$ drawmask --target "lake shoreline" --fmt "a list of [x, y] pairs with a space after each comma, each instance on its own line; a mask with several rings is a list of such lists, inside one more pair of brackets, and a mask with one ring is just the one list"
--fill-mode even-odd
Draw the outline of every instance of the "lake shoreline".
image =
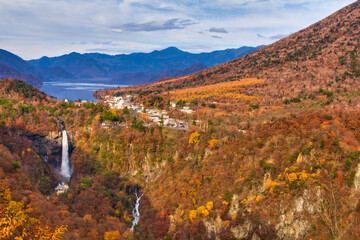
[[77, 82], [65, 81], [48, 81], [44, 82], [43, 86], [38, 89], [43, 92], [59, 99], [66, 99], [74, 101], [79, 100], [96, 101], [96, 98], [93, 97], [93, 92], [97, 90], [101, 90], [109, 88], [126, 87], [129, 85], [122, 85], [102, 83], [90, 80], [76, 81]]

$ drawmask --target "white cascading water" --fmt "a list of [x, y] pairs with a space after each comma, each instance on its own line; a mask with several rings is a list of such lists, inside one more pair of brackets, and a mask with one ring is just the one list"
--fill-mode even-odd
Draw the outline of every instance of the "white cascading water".
[[68, 136], [66, 130], [63, 130], [62, 135], [62, 159], [60, 173], [65, 179], [70, 179], [71, 175], [70, 161], [69, 158], [69, 151]]
[[136, 202], [132, 212], [134, 218], [132, 222], [132, 225], [131, 230], [133, 231], [136, 225], [138, 225], [138, 223], [140, 219], [140, 211], [139, 213], [140, 200], [142, 196], [143, 195], [139, 196], [138, 197], [137, 187], [135, 190], [136, 200]]

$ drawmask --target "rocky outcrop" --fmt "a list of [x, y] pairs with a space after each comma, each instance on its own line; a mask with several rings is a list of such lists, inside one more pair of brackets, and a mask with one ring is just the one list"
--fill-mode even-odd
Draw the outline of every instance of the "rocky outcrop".
[[32, 141], [32, 149], [36, 152], [54, 168], [56, 169], [60, 166], [61, 162], [61, 132], [51, 132], [46, 136], [42, 136], [35, 134], [25, 136]]
[[354, 188], [355, 194], [360, 194], [360, 164], [358, 164], [356, 170], [356, 172], [354, 182]]
[[221, 219], [219, 214], [215, 220], [211, 219], [211, 220], [204, 221], [204, 224], [207, 230], [208, 237], [209, 239], [213, 239], [220, 240], [219, 234], [221, 233], [221, 232], [225, 227], [222, 220]]
[[278, 230], [278, 237], [281, 239], [302, 239], [309, 229], [310, 229], [311, 225], [309, 222], [304, 219], [298, 214], [296, 214], [296, 209], [293, 209], [293, 210], [281, 215], [279, 224], [276, 225], [276, 229]]
[[44, 138], [49, 139], [51, 140], [52, 138], [53, 140], [56, 139], [60, 139], [61, 137], [61, 132], [59, 131], [52, 131], [54, 132], [49, 132], [47, 136]]
[[239, 196], [234, 194], [232, 198], [232, 199], [230, 207], [229, 214], [231, 217], [236, 214], [239, 210], [239, 202], [240, 198]]
[[304, 237], [311, 228], [311, 224], [305, 217], [306, 214], [313, 215], [318, 207], [317, 202], [313, 200], [317, 198], [317, 201], [321, 201], [321, 193], [319, 189], [315, 189], [314, 192], [307, 190], [304, 191], [303, 195], [295, 199], [294, 204], [290, 211], [284, 212], [281, 216], [280, 214], [279, 222], [276, 226], [277, 234], [280, 239], [303, 239]]
[[[41, 156], [45, 162], [55, 170], [59, 169], [61, 165], [62, 151], [62, 131], [54, 131], [50, 132], [45, 136], [34, 134], [23, 133], [23, 137], [25, 137], [31, 141], [31, 149]], [[69, 135], [70, 144], [69, 148], [70, 154], [73, 150], [73, 145], [71, 142], [72, 139], [75, 139], [75, 132], [70, 130]], [[60, 179], [56, 171], [51, 171], [54, 173], [52, 174], [56, 179]]]
[[250, 220], [246, 220], [243, 224], [237, 226], [231, 227], [231, 231], [236, 239], [249, 239], [250, 235], [251, 237], [250, 233], [251, 233], [253, 228], [252, 224]]

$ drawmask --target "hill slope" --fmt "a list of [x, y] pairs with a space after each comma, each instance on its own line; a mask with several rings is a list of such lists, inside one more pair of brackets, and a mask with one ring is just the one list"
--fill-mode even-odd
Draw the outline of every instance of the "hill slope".
[[[189, 122], [189, 133], [184, 135], [164, 130], [173, 141], [149, 148], [149, 154], [140, 161], [137, 170], [147, 177], [155, 176], [154, 183], [145, 184], [154, 208], [169, 211], [171, 224], [168, 233], [185, 238], [212, 239], [216, 237], [224, 239], [358, 239], [360, 231], [356, 224], [360, 209], [358, 198], [360, 191], [360, 124], [359, 120], [360, 98], [360, 38], [359, 34], [360, 12], [360, 0], [303, 30], [277, 42], [238, 59], [189, 75], [139, 86], [100, 91], [95, 94], [100, 98], [108, 99], [113, 96], [126, 98], [130, 94], [132, 103], [152, 109], [157, 108], [168, 110], [170, 117]], [[156, 162], [150, 168], [145, 162], [152, 156]], [[170, 157], [159, 154], [162, 145], [165, 151], [170, 151]], [[190, 108], [194, 113], [179, 113], [188, 110], [182, 106]], [[141, 114], [141, 121], [146, 121], [146, 117]], [[147, 140], [135, 138], [135, 142]]]
[[[53, 99], [17, 80], [4, 79], [0, 81], [0, 173], [0, 219], [15, 219], [7, 210], [14, 205], [52, 230], [67, 225], [69, 230], [63, 233], [65, 239], [330, 239], [360, 239], [360, 228], [358, 221], [360, 214], [360, 99], [358, 68], [358, 50], [350, 42], [357, 41], [356, 26], [339, 35], [340, 28], [332, 29], [328, 38], [335, 41], [316, 40], [317, 46], [321, 46], [321, 54], [313, 57], [313, 49], [305, 54], [290, 54], [296, 49], [304, 49], [290, 42], [306, 32], [307, 40], [299, 37], [299, 44], [312, 44], [313, 26], [263, 50], [267, 55], [261, 55], [261, 49], [247, 57], [189, 75], [142, 86], [98, 92], [101, 94], [114, 94], [118, 97], [108, 96], [97, 103], [74, 103]], [[57, 196], [53, 189], [56, 176], [41, 157], [59, 158], [61, 130], [65, 126], [72, 145], [71, 162], [74, 168], [69, 190]], [[335, 18], [342, 24], [358, 22], [359, 0], [319, 23], [316, 32], [328, 32], [327, 28]], [[10, 229], [15, 236], [20, 236], [23, 229], [36, 234], [36, 226], [20, 222], [20, 226]], [[140, 222], [132, 231], [132, 210], [137, 198], [140, 205]], [[347, 52], [346, 58], [331, 56], [337, 44]], [[126, 108], [109, 108], [116, 103]], [[334, 60], [332, 66], [322, 55]], [[344, 44], [335, 39], [343, 39]], [[9, 200], [10, 191], [13, 197]]]
[[277, 104], [287, 98], [298, 97], [302, 94], [318, 94], [322, 88], [332, 92], [343, 93], [350, 89], [355, 90], [360, 86], [356, 83], [360, 73], [360, 64], [359, 60], [360, 50], [359, 24], [360, 16], [359, 1], [337, 12], [323, 20], [308, 27], [271, 45], [262, 48], [241, 58], [183, 77], [168, 80], [162, 83], [131, 88], [133, 90], [141, 89], [145, 91], [164, 92], [182, 88], [196, 88], [197, 86], [210, 85], [218, 82], [239, 80], [245, 78], [252, 77], [266, 80], [260, 88], [252, 88], [247, 90], [249, 94], [258, 96], [268, 103], [275, 101]]

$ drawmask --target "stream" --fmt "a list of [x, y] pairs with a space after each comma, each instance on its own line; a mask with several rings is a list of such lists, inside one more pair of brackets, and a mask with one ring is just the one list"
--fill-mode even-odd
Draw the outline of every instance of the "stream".
[[138, 223], [140, 219], [140, 211], [139, 213], [140, 200], [143, 195], [142, 193], [141, 196], [138, 196], [138, 188], [135, 188], [136, 202], [134, 207], [133, 208], [132, 213], [134, 218], [132, 222], [132, 225], [131, 230], [133, 231], [136, 225], [138, 225]]

